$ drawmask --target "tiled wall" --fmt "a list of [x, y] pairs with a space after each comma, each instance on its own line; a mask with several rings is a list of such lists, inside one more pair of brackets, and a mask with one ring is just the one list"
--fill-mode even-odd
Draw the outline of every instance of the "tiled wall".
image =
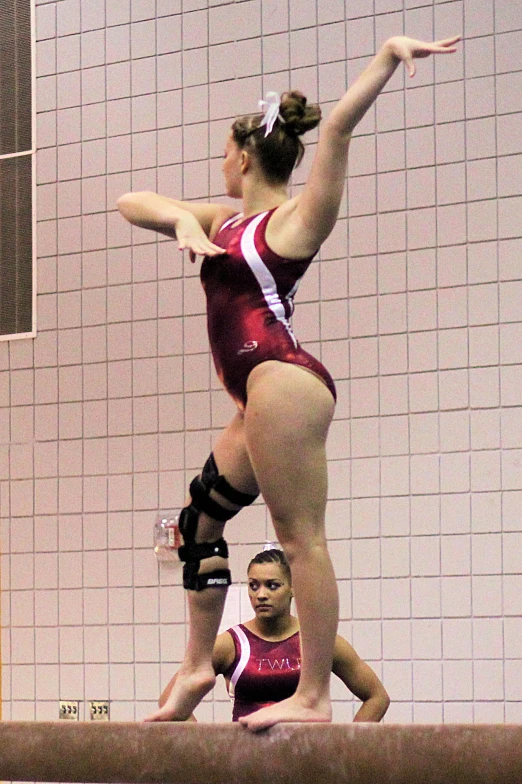
[[[341, 593], [341, 631], [381, 675], [393, 699], [388, 721], [520, 721], [522, 717], [522, 316], [522, 3], [518, 0], [237, 0], [56, 0], [36, 3], [38, 134], [38, 337], [0, 345], [0, 505], [2, 538], [3, 716], [15, 719], [55, 719], [60, 699], [110, 699], [112, 719], [137, 719], [147, 713], [184, 651], [185, 614], [179, 567], [156, 567], [150, 534], [157, 509], [180, 506], [186, 482], [200, 467], [232, 409], [210, 366], [197, 268], [181, 260], [173, 243], [128, 226], [114, 210], [116, 196], [131, 189], [150, 189], [187, 198], [222, 199], [221, 158], [224, 136], [234, 114], [255, 110], [264, 91], [299, 87], [328, 111], [384, 38], [402, 31], [420, 38], [466, 35], [457, 55], [418, 62], [418, 75], [410, 83], [400, 70], [359, 128], [352, 145], [348, 197], [335, 230], [302, 284], [295, 320], [297, 335], [328, 365], [338, 384], [339, 402], [329, 441], [330, 499], [327, 525]], [[229, 525], [234, 576], [242, 581], [246, 563], [271, 533], [263, 504], [257, 504]], [[222, 688], [200, 708], [200, 719], [229, 719]], [[349, 719], [354, 707], [344, 689], [334, 685], [335, 718]], [[237, 587], [232, 593], [229, 618], [249, 617]], [[304, 181], [311, 152], [295, 180]]]

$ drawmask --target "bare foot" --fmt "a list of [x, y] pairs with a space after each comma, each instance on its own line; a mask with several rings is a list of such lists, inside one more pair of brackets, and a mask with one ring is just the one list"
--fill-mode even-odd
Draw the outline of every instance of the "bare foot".
[[239, 722], [254, 732], [266, 729], [280, 722], [331, 722], [331, 705], [328, 700], [313, 708], [307, 706], [294, 695], [289, 698], [259, 710], [245, 717], [240, 718]]
[[196, 672], [184, 674], [179, 670], [174, 685], [164, 706], [144, 719], [145, 722], [164, 721], [185, 721], [189, 719], [193, 711], [208, 692], [214, 687], [216, 679], [214, 671], [205, 669]]

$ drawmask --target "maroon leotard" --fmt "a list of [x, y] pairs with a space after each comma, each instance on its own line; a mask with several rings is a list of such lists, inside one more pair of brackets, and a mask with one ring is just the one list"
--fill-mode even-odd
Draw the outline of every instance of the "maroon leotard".
[[289, 321], [294, 309], [293, 299], [300, 281], [312, 259], [288, 260], [279, 256], [268, 247], [265, 237], [267, 223], [273, 210], [250, 217], [235, 225], [240, 215], [224, 223], [213, 241], [228, 252], [220, 256], [205, 257], [201, 269], [201, 281], [207, 297], [207, 321], [210, 344], [217, 373], [227, 390], [242, 408], [246, 407], [247, 397], [246, 385], [250, 371], [265, 360], [277, 360], [302, 366], [322, 378], [335, 399], [336, 392], [333, 380], [324, 366], [300, 346], [294, 335]]
[[301, 661], [301, 653], [299, 632], [284, 640], [276, 642], [265, 641], [240, 624], [228, 630], [233, 639], [236, 653], [234, 661], [224, 674], [229, 683], [229, 693], [233, 701], [233, 721], [237, 721], [241, 717], [246, 716], [262, 707], [278, 702], [289, 697], [295, 693], [299, 680]]

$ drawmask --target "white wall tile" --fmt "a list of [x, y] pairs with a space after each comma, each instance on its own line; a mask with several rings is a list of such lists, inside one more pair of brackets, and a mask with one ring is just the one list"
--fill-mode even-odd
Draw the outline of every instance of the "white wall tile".
[[[303, 284], [295, 320], [297, 333], [338, 379], [339, 400], [328, 449], [331, 499], [327, 523], [342, 594], [342, 618], [354, 617], [353, 641], [360, 654], [383, 664], [383, 680], [392, 697], [389, 721], [520, 721], [520, 588], [521, 398], [520, 257], [520, 111], [519, 20], [509, 0], [437, 3], [432, 9], [418, 0], [366, 2], [242, 2], [240, 19], [233, 3], [181, 2], [92, 2], [86, 10], [77, 0], [37, 5], [38, 70], [39, 334], [28, 352], [19, 340], [4, 361], [11, 383], [0, 413], [5, 444], [1, 514], [9, 533], [2, 573], [4, 596], [11, 591], [10, 642], [2, 651], [14, 661], [12, 674], [4, 670], [5, 717], [53, 719], [56, 698], [110, 697], [112, 719], [133, 720], [151, 711], [160, 689], [159, 661], [180, 662], [185, 641], [185, 607], [179, 572], [159, 572], [148, 542], [157, 506], [177, 504], [185, 492], [186, 474], [200, 469], [217, 432], [231, 417], [234, 408], [220, 388], [209, 357], [197, 269], [173, 267], [172, 245], [126, 225], [113, 208], [118, 195], [131, 189], [155, 190], [183, 198], [224, 199], [220, 157], [231, 116], [253, 110], [264, 89], [304, 88], [310, 100], [320, 99], [325, 115], [374, 53], [375, 41], [402, 31], [427, 38], [462, 29], [467, 37], [456, 56], [423, 62], [406, 93], [400, 70], [358, 128], [351, 150], [347, 208]], [[253, 548], [251, 529], [266, 529], [266, 510], [256, 503], [228, 537]], [[218, 692], [201, 707], [200, 718], [229, 720], [229, 708]], [[352, 701], [336, 691], [336, 715], [350, 721]], [[292, 187], [297, 192], [309, 172], [312, 148]], [[98, 642], [84, 646], [84, 622]]]

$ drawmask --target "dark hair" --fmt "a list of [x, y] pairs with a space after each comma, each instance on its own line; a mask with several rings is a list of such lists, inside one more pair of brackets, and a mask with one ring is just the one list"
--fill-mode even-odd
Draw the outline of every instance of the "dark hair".
[[292, 172], [300, 163], [304, 154], [304, 146], [299, 136], [316, 127], [321, 119], [321, 108], [314, 104], [308, 105], [306, 97], [300, 91], [283, 92], [279, 109], [280, 118], [276, 120], [271, 132], [265, 137], [266, 127], [260, 125], [264, 114], [247, 115], [237, 119], [232, 126], [232, 137], [240, 149], [245, 149], [255, 155], [268, 181], [279, 184], [287, 182]]
[[247, 569], [247, 573], [249, 572], [252, 565], [256, 564], [275, 563], [279, 564], [290, 584], [292, 583], [290, 567], [283, 551], [276, 548], [263, 551], [257, 554], [250, 562]]

